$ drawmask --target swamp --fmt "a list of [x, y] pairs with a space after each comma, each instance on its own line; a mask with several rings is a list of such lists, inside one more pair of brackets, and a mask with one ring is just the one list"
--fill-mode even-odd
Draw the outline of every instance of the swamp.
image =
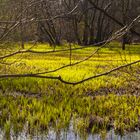
[[140, 0], [48, 0], [0, 0], [0, 140], [140, 140]]

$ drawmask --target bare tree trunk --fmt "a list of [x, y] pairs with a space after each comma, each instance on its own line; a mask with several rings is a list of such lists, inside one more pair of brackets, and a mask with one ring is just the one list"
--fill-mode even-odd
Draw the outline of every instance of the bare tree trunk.
[[21, 6], [21, 17], [20, 21], [21, 20], [20, 30], [21, 42], [21, 46], [23, 50], [24, 48], [24, 39], [23, 35], [24, 33], [23, 32], [24, 28], [23, 30], [24, 26], [22, 22], [23, 16], [23, 1], [21, 0], [21, 4], [20, 2]]
[[79, 36], [78, 29], [77, 21], [76, 16], [73, 20], [73, 26], [76, 39], [77, 43], [80, 45], [81, 45], [81, 41]]
[[83, 9], [87, 11], [85, 12], [84, 19], [84, 26], [83, 39], [83, 44], [86, 45], [88, 44], [89, 33], [88, 29], [89, 31], [88, 24], [88, 11], [86, 9], [88, 8], [88, 1], [85, 0], [83, 3]]

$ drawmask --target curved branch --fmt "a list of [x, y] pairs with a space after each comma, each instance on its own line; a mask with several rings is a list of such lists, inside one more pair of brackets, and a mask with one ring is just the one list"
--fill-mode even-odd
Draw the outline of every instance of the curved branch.
[[140, 63], [140, 60], [139, 60], [132, 62], [115, 68], [114, 68], [109, 71], [96, 75], [90, 77], [80, 81], [76, 82], [71, 82], [64, 80], [63, 79], [61, 76], [55, 76], [57, 77], [50, 76], [46, 76], [35, 74], [18, 74], [4, 75], [0, 75], [0, 79], [5, 78], [24, 78], [28, 77], [37, 78], [41, 78], [45, 79], [43, 78], [47, 79], [58, 80], [63, 83], [65, 84], [72, 85], [76, 85], [81, 84], [87, 81], [97, 78], [104, 76], [105, 76], [111, 73], [127, 67], [131, 66], [135, 64]]

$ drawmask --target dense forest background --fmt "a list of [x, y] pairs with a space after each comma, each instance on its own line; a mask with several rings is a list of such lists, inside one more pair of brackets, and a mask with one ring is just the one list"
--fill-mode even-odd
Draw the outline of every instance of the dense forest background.
[[[0, 0], [0, 37], [1, 41], [4, 40], [17, 41], [21, 40], [24, 42], [37, 40], [39, 42], [47, 42], [51, 45], [58, 45], [62, 44], [66, 42], [71, 42], [76, 43], [80, 45], [88, 45], [96, 43], [99, 45], [105, 40], [113, 33], [125, 25], [130, 24], [133, 20], [135, 18], [140, 14], [140, 0], [105, 0], [107, 1], [101, 0], [41, 0]], [[122, 44], [123, 49], [125, 49], [125, 43], [139, 42], [140, 31], [140, 27], [137, 25], [135, 25], [132, 30], [123, 36], [120, 40]], [[6, 33], [7, 38], [4, 38]], [[23, 42], [22, 45], [24, 47]]]

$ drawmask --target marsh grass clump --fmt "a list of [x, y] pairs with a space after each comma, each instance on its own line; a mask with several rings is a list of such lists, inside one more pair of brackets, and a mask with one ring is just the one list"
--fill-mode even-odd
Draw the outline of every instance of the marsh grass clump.
[[134, 131], [140, 127], [139, 116], [140, 118], [140, 98], [133, 95], [127, 95], [118, 96], [114, 94], [110, 94], [105, 96], [96, 96], [93, 98], [89, 97], [85, 97], [79, 96], [78, 99], [76, 93], [73, 97], [69, 96], [61, 95], [61, 99], [54, 102], [54, 98], [59, 95], [53, 95], [46, 97], [42, 99], [33, 98], [21, 97], [6, 96], [1, 94], [0, 102], [1, 112], [1, 126], [6, 131], [4, 132], [8, 135], [11, 129], [17, 134], [21, 132], [25, 127], [25, 123], [30, 134], [34, 134], [36, 132], [44, 132], [48, 131], [52, 126], [56, 131], [68, 128], [70, 124], [71, 120], [73, 120], [74, 129], [80, 133], [84, 133], [85, 135], [89, 133], [100, 133], [109, 130], [113, 128], [115, 129], [116, 133], [123, 134], [126, 132]]
[[[138, 129], [139, 129], [139, 115], [140, 106], [139, 102], [140, 98], [132, 95], [128, 95], [118, 96], [114, 94], [109, 94], [111, 95], [103, 96], [96, 96], [92, 102], [91, 103], [90, 113], [86, 115], [86, 114], [82, 114], [82, 112], [80, 111], [78, 111], [80, 117], [80, 115], [82, 116], [81, 118], [77, 119], [77, 127], [80, 131], [83, 130], [88, 132], [97, 133], [101, 132], [103, 130], [109, 130], [113, 128], [115, 129], [115, 132], [123, 135], [126, 132], [134, 131]], [[85, 111], [82, 107], [82, 109], [84, 113], [86, 112], [86, 108]], [[82, 118], [83, 116], [83, 119], [80, 119]]]

